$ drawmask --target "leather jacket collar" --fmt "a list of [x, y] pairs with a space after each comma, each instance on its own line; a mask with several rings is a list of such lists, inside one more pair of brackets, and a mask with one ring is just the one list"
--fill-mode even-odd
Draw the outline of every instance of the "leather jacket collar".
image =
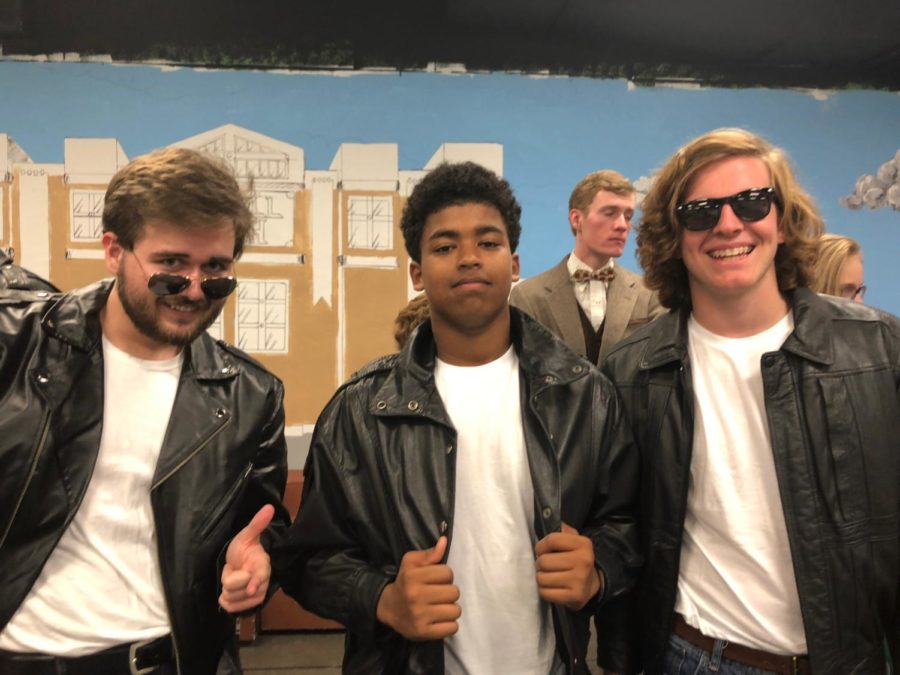
[[[99, 351], [102, 332], [99, 315], [113, 289], [113, 279], [106, 279], [62, 296], [47, 310], [41, 321], [43, 330], [50, 336], [60, 340], [83, 352]], [[215, 380], [234, 378], [240, 371], [240, 361], [214, 348], [214, 342], [197, 338], [187, 349], [185, 361], [185, 373], [193, 373], [198, 380]]]
[[[376, 361], [359, 374], [370, 372], [374, 369], [387, 368], [399, 361], [401, 367], [393, 369], [392, 376], [387, 378], [373, 400], [372, 414], [380, 416], [399, 416], [424, 415], [448, 427], [452, 426], [437, 393], [434, 381], [434, 371], [436, 348], [430, 321], [425, 321], [415, 332], [399, 355], [392, 355]], [[549, 386], [569, 383], [588, 374], [589, 365], [575, 353], [561, 347], [560, 341], [535, 320], [515, 307], [511, 307], [511, 341], [520, 360], [520, 370], [523, 375], [523, 383], [533, 395]]]
[[[794, 329], [783, 345], [783, 349], [805, 359], [825, 365], [834, 364], [834, 345], [829, 331], [830, 319], [824, 311], [826, 300], [807, 288], [801, 287], [785, 292], [794, 317]], [[687, 308], [664, 315], [655, 321], [647, 338], [648, 342], [639, 366], [639, 370], [651, 370], [673, 362], [683, 362], [686, 358], [688, 348], [687, 323], [690, 312]]]

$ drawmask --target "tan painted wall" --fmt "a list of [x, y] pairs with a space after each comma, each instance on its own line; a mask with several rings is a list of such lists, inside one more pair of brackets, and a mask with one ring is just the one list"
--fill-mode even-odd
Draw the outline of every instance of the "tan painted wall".
[[71, 230], [70, 195], [73, 189], [106, 189], [101, 185], [75, 184], [66, 183], [63, 176], [52, 176], [48, 178], [50, 232], [50, 278], [57, 286], [66, 291], [81, 287], [107, 277], [111, 276], [103, 260], [87, 260], [66, 258], [67, 249], [102, 251], [101, 241], [72, 241], [70, 236]]

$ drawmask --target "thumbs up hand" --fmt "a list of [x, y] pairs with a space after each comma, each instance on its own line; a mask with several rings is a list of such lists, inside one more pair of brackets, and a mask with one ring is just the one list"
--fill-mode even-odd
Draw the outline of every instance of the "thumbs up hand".
[[260, 509], [248, 525], [241, 530], [232, 540], [227, 548], [225, 562], [221, 576], [222, 592], [219, 598], [219, 605], [228, 612], [233, 613], [245, 611], [259, 605], [265, 598], [271, 572], [270, 558], [259, 541], [260, 535], [268, 526], [274, 515], [274, 507], [269, 504]]
[[602, 578], [599, 571], [595, 566], [593, 543], [588, 537], [581, 536], [573, 527], [563, 523], [561, 532], [554, 532], [541, 539], [535, 546], [537, 572], [536, 577], [540, 597], [546, 601], [563, 605], [573, 610], [579, 610], [603, 588]]
[[453, 571], [445, 564], [441, 564], [447, 545], [447, 538], [443, 535], [432, 549], [408, 552], [403, 556], [396, 579], [385, 587], [378, 602], [376, 614], [378, 620], [410, 640], [438, 640], [452, 635], [458, 631], [457, 619], [462, 615], [458, 604], [459, 590], [453, 583]]

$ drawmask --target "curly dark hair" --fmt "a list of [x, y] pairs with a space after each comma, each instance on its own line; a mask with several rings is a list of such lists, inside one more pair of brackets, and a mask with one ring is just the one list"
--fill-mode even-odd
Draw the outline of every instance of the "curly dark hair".
[[690, 308], [691, 300], [687, 271], [679, 250], [683, 231], [675, 212], [695, 176], [703, 169], [723, 159], [744, 156], [760, 159], [769, 170], [773, 187], [779, 199], [778, 223], [784, 235], [784, 243], [779, 245], [774, 259], [779, 289], [783, 291], [809, 285], [818, 251], [818, 243], [824, 227], [821, 216], [812, 199], [801, 187], [795, 177], [786, 154], [757, 135], [743, 129], [727, 128], [712, 131], [691, 141], [678, 150], [661, 168], [641, 206], [642, 216], [637, 235], [637, 254], [644, 273], [644, 283], [648, 288], [658, 291], [661, 304], [670, 309]]
[[421, 240], [427, 217], [447, 207], [475, 203], [484, 204], [496, 208], [505, 223], [511, 251], [515, 253], [521, 232], [521, 209], [508, 182], [496, 175], [493, 171], [473, 162], [443, 163], [428, 173], [413, 190], [405, 206], [400, 225], [404, 238], [405, 246], [410, 258], [417, 263], [421, 262]]

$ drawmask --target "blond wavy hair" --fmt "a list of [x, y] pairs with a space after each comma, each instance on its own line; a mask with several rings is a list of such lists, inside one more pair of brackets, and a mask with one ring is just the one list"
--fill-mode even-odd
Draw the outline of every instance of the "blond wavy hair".
[[642, 215], [636, 238], [637, 254], [644, 273], [644, 284], [659, 293], [660, 302], [670, 310], [691, 306], [687, 269], [681, 257], [680, 247], [683, 230], [676, 213], [676, 207], [681, 204], [693, 178], [703, 169], [720, 160], [737, 157], [753, 157], [761, 160], [768, 169], [778, 202], [778, 224], [784, 235], [784, 242], [777, 247], [775, 266], [779, 289], [783, 291], [809, 284], [818, 249], [818, 243], [824, 228], [821, 216], [811, 197], [802, 189], [794, 175], [786, 154], [759, 136], [743, 129], [723, 128], [705, 134], [684, 145], [661, 168], [641, 206]]
[[253, 215], [249, 207], [249, 197], [241, 189], [230, 167], [207, 154], [184, 148], [166, 148], [136, 158], [114, 175], [107, 188], [102, 219], [103, 231], [113, 232], [123, 247], [130, 251], [142, 234], [146, 220], [159, 219], [186, 229], [215, 227], [225, 218], [232, 220], [235, 237], [234, 257], [240, 256], [253, 224]]
[[826, 234], [820, 239], [818, 257], [813, 272], [810, 287], [816, 292], [834, 296], [841, 296], [841, 290], [839, 282], [840, 272], [847, 260], [854, 255], [861, 255], [861, 248], [858, 242], [850, 237], [833, 234]]

